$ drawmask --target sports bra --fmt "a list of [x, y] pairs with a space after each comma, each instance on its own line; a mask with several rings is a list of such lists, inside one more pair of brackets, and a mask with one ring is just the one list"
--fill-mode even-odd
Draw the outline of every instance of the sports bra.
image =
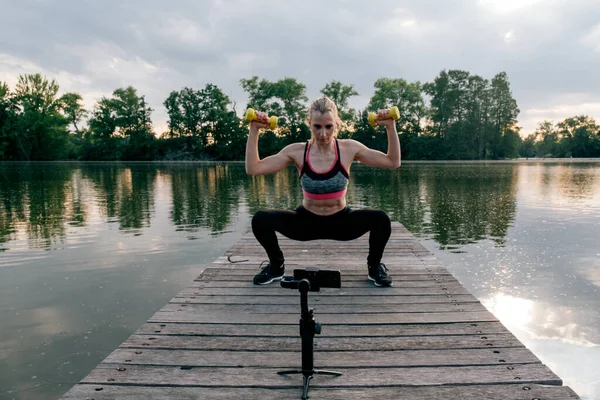
[[332, 166], [328, 171], [318, 173], [313, 170], [309, 160], [310, 146], [310, 142], [307, 142], [304, 153], [304, 161], [300, 175], [300, 180], [303, 191], [305, 197], [318, 200], [342, 198], [346, 193], [349, 179], [348, 170], [341, 164], [339, 145], [337, 139], [335, 139], [336, 157]]

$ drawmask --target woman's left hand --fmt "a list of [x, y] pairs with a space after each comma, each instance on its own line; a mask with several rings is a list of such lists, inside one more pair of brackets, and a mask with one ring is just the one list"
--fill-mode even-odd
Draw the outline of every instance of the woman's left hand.
[[381, 109], [377, 111], [377, 117], [376, 121], [379, 126], [383, 126], [387, 129], [390, 129], [395, 128], [395, 123], [396, 121], [391, 118], [389, 118], [388, 114], [389, 110], [387, 109]]

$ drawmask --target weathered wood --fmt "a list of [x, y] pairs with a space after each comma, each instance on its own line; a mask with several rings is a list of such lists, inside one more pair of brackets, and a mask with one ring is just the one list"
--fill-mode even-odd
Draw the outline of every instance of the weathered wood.
[[[371, 325], [365, 324], [361, 325], [331, 324], [324, 325], [320, 337], [346, 337], [369, 336], [373, 337], [384, 336], [391, 336], [395, 337], [408, 336], [484, 335], [498, 333], [510, 333], [500, 322], [478, 322], [473, 323], [423, 324], [405, 324], [397, 325], [393, 324]], [[189, 323], [149, 323], [142, 325], [135, 334], [170, 335], [223, 336], [231, 336], [264, 337], [268, 338], [281, 336], [298, 338], [298, 320], [293, 323], [286, 325], [229, 324]]]
[[[319, 296], [379, 296], [402, 295], [410, 296], [427, 295], [468, 295], [469, 293], [464, 287], [456, 286], [445, 288], [441, 287], [415, 288], [405, 288], [397, 284], [392, 287], [382, 288], [376, 288], [372, 285], [361, 288], [342, 287], [341, 289], [322, 289]], [[183, 289], [178, 296], [218, 295], [234, 294], [239, 295], [268, 296], [272, 297], [277, 296], [292, 296], [299, 297], [297, 291], [288, 290], [272, 286], [263, 286], [257, 287], [253, 285], [239, 288], [208, 288], [200, 287]]]
[[[318, 307], [323, 304], [360, 305], [387, 305], [396, 304], [400, 305], [434, 303], [460, 304], [471, 303], [480, 303], [473, 295], [455, 295], [451, 297], [437, 295], [407, 296], [358, 296], [354, 297], [350, 296], [339, 297], [333, 296], [325, 296], [321, 297], [317, 294], [309, 297], [309, 305], [312, 307]], [[176, 304], [180, 303], [203, 304], [252, 304], [263, 305], [267, 303], [263, 297], [235, 295], [213, 295], [185, 296], [177, 295], [169, 302]], [[300, 303], [299, 295], [293, 293], [293, 295], [287, 296], [277, 296], [277, 304], [282, 305], [295, 305], [299, 307]]]
[[[315, 348], [319, 351], [385, 351], [410, 350], [474, 349], [479, 348], [489, 349], [515, 347], [524, 347], [512, 334], [489, 334], [480, 336], [480, 335], [391, 337], [321, 337], [315, 338]], [[283, 351], [301, 351], [301, 342], [298, 337], [291, 338], [285, 337], [266, 338], [218, 337], [182, 336], [150, 335], [137, 335], [133, 334], [120, 347], [125, 348], [183, 349], [209, 350], [262, 351], [270, 351], [277, 348]]]
[[[390, 399], [416, 400], [431, 399], [458, 400], [530, 400], [534, 399], [555, 400], [572, 400], [580, 398], [570, 388], [561, 386], [546, 386], [534, 384], [513, 383], [515, 384], [491, 385], [431, 386], [413, 387], [408, 386], [398, 387], [372, 387], [343, 389], [311, 387], [309, 395], [311, 400], [333, 400], [348, 399], [357, 400]], [[160, 400], [169, 399], [192, 400], [204, 399], [225, 400], [235, 399], [254, 400], [276, 399], [281, 400], [299, 400], [301, 392], [301, 388], [280, 389], [237, 387], [226, 388], [220, 387], [207, 388], [171, 387], [158, 387], [126, 386], [95, 384], [82, 384], [76, 386], [63, 399], [68, 400], [92, 399], [97, 400], [119, 400], [125, 398], [129, 400]]]
[[[543, 364], [521, 364], [504, 366], [449, 367], [427, 368], [422, 367], [406, 368], [342, 368], [338, 370], [344, 375], [337, 377], [317, 376], [311, 383], [311, 387], [386, 387], [461, 384], [514, 384], [517, 380], [521, 383], [533, 383], [551, 385], [561, 385], [562, 381]], [[270, 388], [274, 387], [287, 388], [297, 387], [301, 381], [301, 376], [279, 376], [276, 368], [252, 368], [251, 373], [241, 373], [240, 368], [201, 368], [183, 369], [179, 367], [164, 367], [102, 364], [80, 382], [87, 383], [103, 383], [142, 385], [162, 385], [208, 387], [255, 387]]]
[[[210, 280], [214, 281], [227, 280], [237, 280], [246, 281], [256, 273], [258, 272], [256, 267], [233, 267], [228, 269], [211, 267], [204, 270], [201, 276], [195, 279], [195, 281], [203, 281]], [[412, 274], [405, 274], [396, 269], [394, 272], [394, 281], [398, 282], [413, 281], [427, 281], [458, 282], [451, 274], [432, 274], [422, 271]], [[348, 281], [365, 280], [367, 276], [366, 270], [359, 271], [357, 270], [349, 270], [342, 273], [342, 278], [344, 282]], [[286, 275], [293, 276], [293, 269], [286, 269]], [[410, 271], [405, 269], [406, 272]]]
[[[366, 268], [366, 258], [347, 257], [346, 259], [341, 259], [336, 257], [324, 258], [312, 256], [307, 252], [302, 252], [297, 259], [291, 258], [285, 260], [286, 267], [292, 265], [301, 268], [316, 266], [322, 267], [327, 266], [334, 266], [362, 269]], [[384, 261], [387, 266], [422, 268], [438, 268], [439, 271], [445, 271], [441, 263], [436, 258], [419, 256], [413, 256], [397, 257]], [[255, 254], [229, 254], [218, 258], [211, 264], [218, 265], [226, 265], [230, 266], [237, 265], [254, 265], [259, 266], [261, 262], [267, 260], [264, 254], [257, 253]]]
[[[360, 271], [364, 273], [366, 266], [363, 260], [350, 262], [349, 261], [329, 260], [325, 261], [308, 259], [304, 261], [300, 260], [286, 260], [285, 264], [286, 270], [291, 275], [294, 268], [305, 268], [309, 267], [334, 269], [338, 269], [343, 272], [352, 271]], [[395, 274], [423, 274], [424, 272], [447, 273], [449, 272], [437, 262], [431, 261], [426, 262], [420, 259], [401, 259], [386, 261], [386, 266]], [[257, 272], [262, 262], [267, 259], [263, 256], [241, 256], [233, 255], [230, 262], [228, 257], [221, 257], [212, 262], [211, 266], [235, 268], [244, 267], [253, 267]]]
[[[541, 362], [526, 348], [503, 348], [498, 349], [439, 350], [435, 351], [375, 351], [361, 352], [357, 351], [337, 352], [316, 352], [314, 359], [319, 368], [357, 368], [380, 367], [412, 367], [416, 366], [427, 367], [452, 366], [497, 365], [524, 364], [537, 364]], [[123, 348], [115, 351], [106, 358], [103, 363], [139, 365], [169, 366], [216, 367], [264, 367], [293, 368], [301, 364], [301, 352], [283, 352], [263, 351], [259, 352], [235, 351], [203, 351], [146, 349], [140, 350]]]
[[[408, 313], [404, 314], [398, 313], [376, 314], [319, 314], [319, 320], [323, 325], [334, 324], [392, 324], [425, 323], [480, 322], [484, 321], [488, 322], [497, 320], [490, 312], [461, 312], [414, 314]], [[159, 311], [150, 318], [149, 322], [182, 322], [211, 323], [272, 324], [289, 324], [298, 323], [299, 315], [293, 314], [264, 314], [230, 313], [225, 315], [221, 313], [187, 314], [183, 312], [169, 312]]]
[[[447, 302], [449, 303], [397, 304], [371, 304], [331, 305], [320, 303], [316, 304], [313, 308], [315, 312], [333, 314], [361, 314], [414, 313], [455, 312], [463, 312], [486, 311], [486, 308], [480, 303], [468, 303], [462, 304]], [[171, 303], [159, 310], [163, 312], [180, 313], [179, 316], [184, 315], [193, 317], [197, 314], [218, 313], [237, 314], [241, 313], [268, 314], [298, 314], [299, 318], [300, 309], [298, 304], [291, 305], [279, 304], [263, 304], [259, 306], [256, 304], [213, 304]]]
[[[251, 276], [247, 280], [240, 281], [222, 280], [217, 281], [211, 280], [201, 280], [193, 281], [190, 287], [195, 288], [249, 288], [254, 289], [254, 286], [251, 280]], [[464, 288], [456, 281], [445, 282], [427, 281], [406, 281], [394, 283], [394, 287], [409, 288], [424, 288], [431, 289], [446, 288], [449, 290], [460, 290]], [[364, 280], [344, 281], [342, 285], [342, 289], [351, 288], [373, 288], [374, 284], [369, 280], [365, 276]], [[290, 289], [281, 288], [276, 285], [269, 285], [262, 289], [264, 290], [281, 291], [289, 291]]]
[[[314, 338], [315, 367], [339, 370], [342, 377], [315, 376], [311, 383], [311, 399], [510, 399], [578, 399], [577, 395], [531, 353], [400, 224], [392, 223], [392, 234], [383, 258], [395, 281], [392, 288], [376, 288], [366, 277], [366, 257], [368, 250], [368, 235], [350, 242], [324, 241], [296, 242], [277, 234], [286, 258], [286, 275], [292, 275], [295, 268], [311, 267], [341, 270], [342, 289], [327, 288], [309, 295], [309, 303], [322, 327], [322, 332]], [[301, 391], [301, 376], [278, 376], [277, 370], [300, 368], [302, 355], [299, 333], [300, 299], [298, 291], [281, 288], [278, 283], [265, 286], [252, 285], [252, 279], [267, 256], [250, 231], [222, 256], [206, 267], [202, 274], [155, 314], [85, 378], [65, 395], [64, 399], [225, 399], [298, 399]]]

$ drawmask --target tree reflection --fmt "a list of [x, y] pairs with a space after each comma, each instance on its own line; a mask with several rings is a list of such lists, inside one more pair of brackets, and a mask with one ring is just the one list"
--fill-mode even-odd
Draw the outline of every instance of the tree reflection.
[[34, 168], [30, 168], [19, 165], [12, 165], [3, 167], [2, 182], [0, 186], [0, 196], [2, 200], [0, 241], [9, 241], [19, 232], [25, 234], [29, 242], [30, 248], [52, 248], [65, 234], [64, 218], [66, 208], [68, 204], [66, 195], [70, 174], [70, 168], [65, 165], [41, 164]]
[[430, 234], [444, 249], [448, 246], [464, 244], [489, 237], [499, 245], [503, 244], [507, 231], [515, 217], [516, 203], [517, 164], [471, 164], [466, 166], [458, 164], [405, 164], [402, 168], [395, 170], [376, 170], [358, 165], [353, 167], [353, 181], [356, 187], [349, 199], [361, 206], [380, 208], [390, 213], [393, 220], [400, 222], [410, 231], [417, 234]]
[[108, 222], [114, 222], [119, 221], [119, 230], [137, 230], [149, 226], [154, 202], [154, 185], [157, 174], [156, 167], [148, 164], [132, 165], [122, 165], [91, 165], [83, 170], [83, 176], [93, 182], [96, 195], [96, 200], [101, 214], [105, 216]]
[[[118, 223], [121, 230], [142, 234], [155, 216], [155, 195], [171, 196], [169, 218], [175, 231], [196, 231], [206, 229], [217, 235], [233, 224], [240, 213], [252, 215], [260, 209], [295, 209], [302, 201], [302, 193], [296, 168], [290, 167], [272, 176], [247, 176], [243, 163], [145, 164], [62, 164], [58, 163], [30, 164], [0, 164], [0, 244], [26, 236], [32, 248], [50, 248], [67, 235], [67, 228], [86, 227], [91, 215], [108, 223]], [[414, 234], [429, 236], [445, 248], [489, 238], [502, 247], [508, 230], [515, 219], [517, 186], [521, 167], [517, 164], [403, 164], [400, 169], [390, 170], [371, 168], [356, 164], [352, 166], [347, 202], [352, 207], [370, 207], [386, 210], [393, 220], [401, 222]], [[562, 165], [558, 166], [528, 166], [521, 175], [522, 183], [546, 194], [561, 197], [590, 198], [598, 190], [598, 171], [591, 166]]]
[[161, 167], [161, 171], [171, 176], [172, 196], [172, 206], [171, 217], [178, 230], [189, 231], [195, 231], [199, 228], [207, 228], [214, 232], [219, 232], [224, 230], [238, 211], [239, 205], [243, 200], [242, 184], [245, 174], [243, 165], [216, 163], [218, 164], [188, 165], [176, 165]]
[[302, 193], [297, 170], [295, 167], [289, 167], [274, 175], [260, 176], [248, 176], [245, 180], [249, 210], [251, 214], [263, 209], [296, 209], [302, 202]]
[[432, 171], [428, 186], [428, 193], [431, 216], [431, 232], [434, 238], [442, 247], [453, 244], [463, 244], [489, 237], [498, 245], [503, 245], [508, 229], [514, 220], [516, 211], [516, 198], [518, 175], [518, 164], [474, 164], [467, 167], [458, 165]]

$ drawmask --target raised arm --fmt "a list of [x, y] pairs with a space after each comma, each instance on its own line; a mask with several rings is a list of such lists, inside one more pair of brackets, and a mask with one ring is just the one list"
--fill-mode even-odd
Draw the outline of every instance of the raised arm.
[[249, 132], [246, 149], [245, 165], [247, 175], [265, 175], [274, 173], [283, 169], [293, 162], [292, 154], [295, 144], [289, 145], [276, 154], [265, 158], [261, 160], [258, 151], [258, 138], [260, 129], [268, 127], [268, 124], [255, 121], [250, 123]]
[[401, 164], [401, 152], [399, 139], [396, 127], [395, 121], [391, 119], [387, 119], [376, 122], [380, 125], [385, 126], [388, 139], [388, 149], [387, 154], [377, 150], [371, 149], [359, 142], [355, 142], [356, 150], [355, 159], [364, 164], [370, 166], [384, 168], [398, 168]]

